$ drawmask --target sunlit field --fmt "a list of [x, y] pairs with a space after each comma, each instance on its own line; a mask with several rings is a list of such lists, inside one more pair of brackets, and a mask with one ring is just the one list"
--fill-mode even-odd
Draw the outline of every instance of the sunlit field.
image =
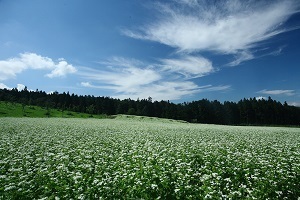
[[244, 127], [237, 127], [210, 125], [188, 124], [175, 121], [146, 118], [136, 118], [118, 117], [114, 119], [75, 119], [53, 118], [0, 118], [0, 199], [134, 199], [268, 199], [300, 199], [300, 128]]

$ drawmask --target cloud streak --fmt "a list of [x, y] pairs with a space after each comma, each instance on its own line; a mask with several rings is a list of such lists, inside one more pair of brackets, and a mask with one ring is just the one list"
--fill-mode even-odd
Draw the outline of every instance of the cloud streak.
[[[180, 73], [184, 71], [193, 74], [207, 73], [211, 71], [212, 67], [209, 62], [200, 58], [201, 64], [205, 63], [208, 65], [208, 69], [199, 69], [191, 69], [187, 70], [179, 67], [173, 63], [181, 62], [185, 62], [180, 60], [162, 60], [163, 64], [149, 65], [137, 60], [115, 57], [110, 60], [105, 62], [99, 62], [102, 66], [102, 70], [98, 70], [87, 68], [80, 72], [79, 73], [86, 81], [81, 82], [81, 86], [89, 88], [100, 89], [105, 89], [114, 91], [112, 97], [121, 99], [130, 98], [134, 99], [141, 98], [147, 98], [150, 96], [155, 100], [175, 100], [180, 99], [183, 97], [190, 96], [200, 92], [217, 91], [223, 91], [228, 90], [231, 86], [215, 86], [209, 85], [203, 86], [199, 86], [192, 81], [184, 80], [180, 77], [174, 75], [173, 71]], [[172, 63], [173, 68], [170, 68], [170, 62]], [[199, 61], [195, 57], [194, 60]], [[171, 69], [173, 73], [169, 73]], [[192, 61], [186, 63], [193, 62], [193, 58]]]
[[212, 1], [178, 0], [176, 4], [157, 4], [161, 13], [157, 20], [136, 30], [125, 29], [123, 32], [126, 36], [138, 39], [154, 41], [176, 48], [180, 52], [201, 52], [206, 51], [215, 52], [221, 54], [231, 54], [236, 56], [235, 60], [228, 65], [234, 66], [239, 64], [244, 61], [255, 58], [251, 53], [251, 49], [259, 46], [264, 41], [289, 30], [283, 27], [282, 24], [299, 9], [299, 2], [294, 0], [272, 1], [241, 1], [237, 0], [217, 1]]
[[295, 91], [293, 90], [267, 90], [266, 89], [256, 92], [258, 93], [270, 95], [282, 95], [291, 96], [295, 95]]
[[212, 65], [212, 62], [205, 58], [200, 56], [197, 57], [193, 56], [181, 56], [180, 58], [174, 59], [161, 59], [162, 65], [164, 69], [172, 72], [176, 72], [181, 74], [188, 78], [192, 78], [204, 76], [214, 71], [214, 69]]
[[109, 89], [114, 89], [118, 91], [130, 91], [132, 87], [141, 86], [146, 85], [152, 83], [161, 79], [161, 77], [159, 73], [149, 67], [145, 67], [141, 66], [142, 62], [135, 60], [131, 60], [118, 57], [115, 57], [109, 61], [98, 63], [106, 66], [105, 70], [93, 70], [91, 69], [85, 72], [81, 73], [81, 75], [89, 80], [97, 81], [102, 83]]
[[237, 66], [243, 62], [246, 61], [251, 60], [255, 58], [253, 54], [248, 51], [242, 51], [238, 53], [235, 56], [235, 60], [231, 62], [228, 64], [226, 65], [231, 66]]
[[74, 73], [78, 70], [77, 69], [62, 58], [58, 60], [58, 62], [53, 61], [51, 58], [45, 57], [42, 56], [34, 53], [22, 53], [17, 57], [12, 58], [5, 60], [0, 60], [0, 80], [5, 80], [13, 78], [15, 78], [17, 74], [21, 73], [26, 70], [30, 69], [39, 70], [47, 70], [51, 72], [45, 75], [50, 78], [67, 76], [67, 74]]

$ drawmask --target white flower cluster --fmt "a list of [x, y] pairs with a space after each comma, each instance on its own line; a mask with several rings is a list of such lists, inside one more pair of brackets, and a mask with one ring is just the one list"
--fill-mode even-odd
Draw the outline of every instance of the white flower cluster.
[[163, 121], [139, 121], [120, 119], [60, 119], [0, 118], [0, 199], [18, 199], [22, 198], [31, 199], [113, 199], [298, 199], [300, 195], [299, 175], [300, 171], [300, 129], [294, 128], [238, 127], [188, 124]]

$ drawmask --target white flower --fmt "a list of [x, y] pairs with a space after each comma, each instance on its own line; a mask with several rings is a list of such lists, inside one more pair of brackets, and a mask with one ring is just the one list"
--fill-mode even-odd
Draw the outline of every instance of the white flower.
[[173, 191], [176, 193], [180, 191], [181, 190], [178, 188]]
[[154, 189], [158, 188], [159, 187], [155, 184], [151, 184], [151, 188]]

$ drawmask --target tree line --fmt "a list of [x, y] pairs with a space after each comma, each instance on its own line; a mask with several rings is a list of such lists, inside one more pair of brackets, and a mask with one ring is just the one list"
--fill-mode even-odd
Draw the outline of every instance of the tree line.
[[20, 103], [23, 105], [34, 105], [49, 108], [60, 109], [63, 113], [65, 110], [94, 114], [103, 114], [110, 115], [121, 114], [136, 115], [183, 120], [190, 122], [197, 123], [236, 125], [300, 125], [300, 108], [288, 105], [286, 102], [282, 103], [278, 101], [274, 100], [270, 97], [266, 100], [253, 98], [247, 99], [245, 98], [237, 102], [232, 102], [226, 101], [222, 103], [216, 100], [212, 101], [205, 99], [195, 101], [176, 104], [169, 101], [153, 101], [151, 97], [147, 99], [136, 100], [128, 99], [121, 100], [102, 96], [97, 97], [89, 95], [78, 95], [67, 92], [59, 93], [57, 91], [49, 94], [43, 91], [29, 91], [26, 86], [21, 92], [17, 88], [11, 89], [0, 89], [0, 101], [6, 101]]

